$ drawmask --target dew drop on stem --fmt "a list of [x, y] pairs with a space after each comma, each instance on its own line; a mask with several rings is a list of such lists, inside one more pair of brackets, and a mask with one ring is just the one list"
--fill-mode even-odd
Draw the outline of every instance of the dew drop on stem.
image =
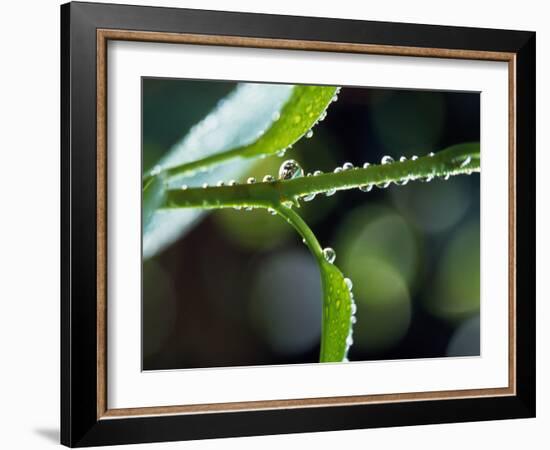
[[279, 169], [279, 179], [286, 180], [297, 178], [303, 176], [303, 169], [296, 161], [291, 159], [292, 160], [287, 160], [282, 163]]

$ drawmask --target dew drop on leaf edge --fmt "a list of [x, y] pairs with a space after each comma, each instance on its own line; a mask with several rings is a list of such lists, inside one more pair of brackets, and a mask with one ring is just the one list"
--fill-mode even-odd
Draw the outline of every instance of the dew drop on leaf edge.
[[323, 255], [326, 261], [330, 263], [331, 264], [333, 264], [336, 258], [336, 253], [333, 248], [329, 247], [327, 247], [323, 249]]

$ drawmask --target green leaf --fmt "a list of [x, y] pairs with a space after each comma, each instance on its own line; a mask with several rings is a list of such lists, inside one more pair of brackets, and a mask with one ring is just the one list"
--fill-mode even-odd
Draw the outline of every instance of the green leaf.
[[[237, 86], [235, 90], [220, 101], [214, 110], [192, 128], [182, 140], [178, 142], [170, 149], [165, 157], [158, 162], [157, 169], [185, 164], [241, 146], [250, 142], [271, 123], [274, 115], [279, 113], [293, 92], [293, 85], [276, 85], [245, 83]], [[143, 258], [150, 258], [179, 238], [199, 221], [204, 214], [201, 209], [157, 211], [149, 219], [147, 225], [143, 230]], [[207, 183], [214, 185], [219, 180], [227, 180], [237, 178], [247, 171], [252, 164], [251, 160], [240, 159], [215, 167], [211, 171], [192, 174], [188, 173], [167, 181], [167, 187], [178, 188], [183, 184], [197, 187]]]
[[351, 281], [346, 279], [337, 267], [325, 259], [322, 248], [312, 231], [298, 214], [291, 209], [282, 205], [272, 208], [298, 231], [315, 258], [319, 266], [321, 277], [323, 293], [322, 329], [321, 339], [320, 362], [341, 362], [346, 360], [349, 347], [351, 345], [353, 308], [355, 308], [351, 290]]
[[287, 149], [305, 135], [313, 132], [311, 128], [323, 118], [329, 105], [338, 91], [338, 87], [326, 86], [294, 86], [290, 97], [281, 110], [274, 112], [271, 118], [271, 123], [267, 125], [265, 129], [260, 131], [255, 138], [250, 142], [210, 156], [166, 169], [166, 173], [170, 176], [175, 176], [199, 170], [203, 170], [210, 167], [235, 158], [252, 158], [276, 154]]
[[344, 276], [341, 272], [335, 265], [324, 260], [319, 262], [321, 272], [323, 291], [323, 307], [322, 332], [320, 358], [320, 362], [336, 362], [343, 361], [347, 356], [347, 351], [352, 340], [348, 342], [348, 338], [351, 339], [353, 309], [355, 308], [350, 288], [346, 283]]
[[[227, 97], [203, 120], [193, 127], [185, 138], [172, 149], [156, 168], [168, 176], [167, 187], [178, 190], [183, 184], [193, 187], [203, 186], [204, 182], [214, 186], [219, 180], [227, 181], [244, 173], [251, 165], [251, 159], [265, 155], [275, 154], [293, 144], [308, 132], [324, 115], [328, 106], [338, 89], [334, 87], [278, 85], [246, 83], [238, 86], [236, 90]], [[199, 209], [175, 210], [158, 211], [152, 217], [143, 235], [143, 257], [149, 258], [177, 239], [200, 219], [204, 212]], [[200, 171], [209, 168], [208, 172]]]

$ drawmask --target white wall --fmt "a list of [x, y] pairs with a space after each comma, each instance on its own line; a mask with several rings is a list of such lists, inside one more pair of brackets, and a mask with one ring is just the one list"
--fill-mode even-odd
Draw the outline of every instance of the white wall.
[[[59, 23], [58, 0], [7, 1], [2, 5], [0, 91], [0, 144], [2, 168], [0, 179], [1, 190], [0, 277], [0, 447], [12, 449], [39, 449], [55, 445], [58, 438], [59, 290]], [[549, 86], [542, 80], [549, 79], [550, 28], [544, 2], [534, 0], [489, 2], [466, 0], [454, 3], [430, 0], [306, 2], [293, 0], [240, 0], [144, 1], [134, 0], [129, 3], [333, 17], [533, 30], [537, 31], [537, 88], [538, 230], [549, 230], [548, 201], [542, 195], [550, 190], [548, 176], [543, 177], [542, 168], [550, 164], [549, 148], [548, 117]], [[490, 447], [501, 449], [514, 449], [524, 446], [534, 449], [548, 448], [550, 420], [549, 355], [550, 327], [544, 327], [548, 319], [550, 292], [547, 284], [538, 283], [538, 419], [430, 426], [207, 441], [200, 442], [145, 445], [136, 448], [236, 449], [275, 448], [306, 448], [354, 445], [366, 448], [397, 448], [454, 449]], [[548, 232], [539, 232], [537, 238], [537, 277], [540, 281], [548, 274], [549, 265], [543, 253], [550, 251]]]

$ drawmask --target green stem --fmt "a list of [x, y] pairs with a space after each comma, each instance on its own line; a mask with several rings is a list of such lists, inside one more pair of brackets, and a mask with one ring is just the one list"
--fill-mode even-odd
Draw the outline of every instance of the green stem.
[[236, 207], [259, 207], [276, 209], [278, 205], [295, 203], [298, 199], [307, 195], [325, 193], [331, 191], [353, 189], [363, 186], [382, 185], [387, 183], [430, 179], [436, 177], [445, 177], [480, 171], [479, 143], [453, 146], [432, 156], [428, 155], [414, 160], [410, 159], [405, 161], [382, 165], [372, 165], [367, 168], [358, 168], [337, 173], [331, 173], [285, 180], [228, 186], [168, 190], [163, 208], [197, 208], [210, 209]]
[[283, 205], [279, 205], [273, 209], [289, 223], [293, 226], [304, 240], [307, 246], [318, 260], [322, 260], [323, 258], [322, 248], [313, 232], [302, 218], [294, 211], [290, 208]]
[[167, 177], [175, 177], [186, 174], [192, 174], [202, 170], [204, 170], [235, 158], [249, 158], [257, 155], [248, 155], [242, 151], [245, 147], [240, 147], [229, 151], [218, 153], [200, 159], [165, 169], [164, 171]]

